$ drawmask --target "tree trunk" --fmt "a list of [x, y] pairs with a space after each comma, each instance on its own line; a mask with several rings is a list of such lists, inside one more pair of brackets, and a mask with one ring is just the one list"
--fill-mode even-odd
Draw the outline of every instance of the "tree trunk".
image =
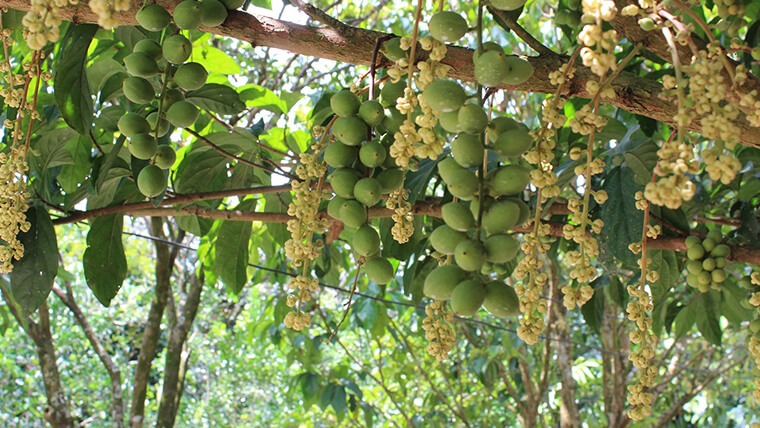
[[555, 303], [552, 306], [557, 321], [554, 327], [554, 336], [559, 339], [555, 344], [555, 349], [561, 384], [560, 397], [561, 395], [560, 410], [560, 427], [565, 428], [576, 428], [580, 427], [580, 423], [578, 407], [576, 401], [576, 383], [572, 375], [573, 358], [572, 355], [572, 344], [568, 328], [568, 312], [564, 305], [555, 302], [562, 299], [562, 294], [559, 286], [555, 286], [553, 296]]
[[73, 427], [73, 423], [69, 415], [67, 400], [60, 381], [60, 376], [57, 364], [55, 350], [52, 340], [52, 335], [50, 329], [49, 313], [47, 304], [45, 303], [38, 309], [39, 317], [39, 324], [30, 324], [30, 335], [35, 343], [46, 392], [48, 405], [45, 410], [45, 417], [53, 427]]
[[617, 305], [607, 299], [605, 306], [605, 311], [601, 331], [602, 347], [609, 352], [602, 353], [604, 408], [608, 427], [626, 427], [631, 421], [627, 416], [625, 404], [627, 395], [626, 380], [629, 368], [625, 351], [629, 349], [629, 342], [628, 335], [625, 329], [625, 323], [617, 319], [622, 313]]

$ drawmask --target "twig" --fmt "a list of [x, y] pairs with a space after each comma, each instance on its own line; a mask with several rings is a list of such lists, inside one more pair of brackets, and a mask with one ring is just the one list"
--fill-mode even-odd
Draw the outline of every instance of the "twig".
[[488, 5], [488, 10], [494, 15], [502, 19], [513, 32], [540, 55], [543, 55], [553, 57], [558, 57], [559, 55], [543, 44], [514, 20], [506, 11], [502, 11], [489, 6]]

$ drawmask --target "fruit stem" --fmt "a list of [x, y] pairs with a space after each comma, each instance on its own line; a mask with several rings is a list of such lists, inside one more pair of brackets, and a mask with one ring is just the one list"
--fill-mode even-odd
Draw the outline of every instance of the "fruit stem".
[[[417, 8], [415, 13], [415, 17], [410, 48], [410, 53], [407, 73], [408, 77], [408, 81], [407, 85], [410, 91], [412, 90], [416, 53], [417, 41], [422, 10], [425, 2], [425, 0], [418, 0]], [[407, 119], [411, 122], [412, 120], [412, 113], [411, 109], [407, 115]]]

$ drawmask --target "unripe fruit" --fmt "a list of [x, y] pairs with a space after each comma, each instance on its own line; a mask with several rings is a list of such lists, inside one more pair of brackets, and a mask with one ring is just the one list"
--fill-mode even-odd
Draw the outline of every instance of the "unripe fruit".
[[377, 253], [380, 249], [380, 238], [377, 232], [374, 228], [368, 225], [363, 225], [354, 233], [351, 244], [354, 251], [361, 256], [366, 256]]
[[457, 314], [467, 316], [474, 315], [483, 303], [486, 293], [485, 288], [480, 282], [473, 280], [465, 280], [457, 285], [452, 292], [451, 299], [451, 307]]
[[704, 272], [699, 273], [698, 276], [698, 283], [701, 285], [706, 285], [711, 283], [712, 281], [712, 277], [710, 272], [702, 271]]
[[532, 76], [534, 69], [530, 62], [515, 56], [508, 56], [506, 60], [507, 64], [509, 67], [509, 71], [502, 82], [508, 85], [518, 85], [524, 83]]
[[156, 153], [153, 159], [155, 165], [162, 169], [168, 169], [172, 167], [176, 160], [176, 153], [174, 149], [170, 146], [166, 144], [158, 146]]
[[723, 235], [720, 229], [713, 229], [708, 232], [706, 236], [707, 239], [711, 239], [717, 244], [722, 242], [723, 240]]
[[156, 62], [152, 57], [145, 53], [140, 52], [136, 52], [126, 56], [124, 59], [124, 63], [127, 70], [131, 75], [141, 77], [150, 77], [158, 73], [158, 67]]
[[533, 144], [533, 139], [529, 133], [521, 129], [514, 129], [501, 133], [494, 143], [493, 150], [501, 156], [510, 157], [516, 157], [521, 155], [529, 150]]
[[712, 281], [716, 283], [721, 283], [725, 281], [726, 279], [726, 274], [724, 270], [722, 269], [716, 269], [711, 272]]
[[380, 92], [379, 99], [380, 103], [385, 107], [394, 107], [397, 103], [397, 99], [404, 96], [404, 90], [406, 87], [407, 82], [403, 79], [396, 82], [387, 81], [384, 85]]
[[515, 225], [517, 226], [524, 224], [528, 219], [530, 215], [530, 209], [527, 204], [523, 201], [519, 199], [513, 198], [507, 199], [516, 204], [519, 208], [520, 213], [519, 214], [518, 220]]
[[388, 109], [388, 112], [385, 116], [382, 122], [378, 127], [378, 132], [382, 127], [383, 131], [391, 135], [400, 130], [400, 127], [406, 119], [406, 115], [402, 114], [394, 107]]
[[429, 84], [423, 92], [423, 96], [428, 104], [434, 109], [443, 112], [449, 112], [460, 109], [463, 105], [467, 97], [462, 87], [456, 81], [444, 79], [439, 79]]
[[484, 131], [488, 123], [488, 118], [483, 108], [478, 105], [470, 103], [467, 103], [460, 108], [458, 114], [458, 119], [459, 127], [465, 132], [472, 134], [478, 134]]
[[695, 236], [689, 236], [684, 240], [685, 245], [688, 249], [698, 244], [701, 244], [701, 240], [699, 237]]
[[194, 30], [200, 25], [202, 18], [201, 4], [194, 0], [185, 0], [178, 4], [174, 10], [173, 15], [174, 21], [178, 28], [188, 30]]
[[378, 167], [384, 163], [387, 155], [387, 151], [383, 145], [377, 141], [371, 141], [362, 145], [361, 149], [359, 151], [359, 157], [363, 165], [370, 168]]
[[699, 286], [699, 278], [698, 273], [688, 273], [686, 277], [686, 281], [688, 285], [695, 288]]
[[361, 104], [359, 97], [348, 89], [344, 89], [331, 96], [330, 101], [330, 105], [335, 114], [341, 117], [347, 117], [356, 116]]
[[687, 258], [691, 260], [698, 260], [702, 259], [705, 255], [705, 249], [700, 244], [696, 244], [687, 250]]
[[366, 223], [367, 217], [366, 208], [358, 202], [354, 200], [348, 200], [340, 209], [340, 219], [348, 226], [357, 228]]
[[450, 202], [443, 205], [441, 210], [444, 222], [450, 227], [455, 230], [465, 232], [475, 227], [475, 220], [469, 209], [464, 203], [458, 202]]
[[205, 84], [208, 76], [208, 73], [204, 66], [195, 62], [191, 62], [180, 65], [175, 73], [173, 78], [175, 83], [181, 88], [189, 91], [199, 89]]
[[714, 259], [716, 264], [716, 268], [722, 269], [725, 268], [725, 267], [727, 263], [727, 259], [724, 257], [715, 257]]
[[716, 246], [717, 245], [716, 241], [710, 238], [707, 238], [702, 241], [702, 246], [707, 253], [711, 252]]
[[455, 230], [446, 225], [440, 225], [430, 234], [429, 239], [431, 246], [440, 253], [447, 255], [454, 254], [456, 248], [459, 243], [467, 239], [467, 234]]
[[139, 191], [144, 195], [148, 197], [155, 197], [162, 193], [166, 188], [167, 181], [166, 176], [162, 169], [155, 165], [148, 165], [142, 169], [138, 175], [137, 180], [137, 186]]
[[166, 9], [159, 5], [155, 4], [149, 4], [144, 6], [136, 13], [135, 17], [139, 25], [150, 31], [159, 31], [166, 27], [169, 24], [171, 17]]
[[355, 199], [366, 206], [373, 206], [380, 201], [382, 193], [382, 189], [381, 185], [377, 179], [370, 177], [366, 177], [357, 181], [353, 191]]
[[140, 77], [130, 77], [125, 79], [122, 86], [125, 97], [132, 102], [138, 104], [145, 104], [155, 99], [156, 95], [155, 90], [148, 80]]
[[437, 267], [431, 271], [425, 279], [423, 287], [423, 294], [427, 297], [437, 300], [449, 300], [454, 289], [460, 282], [464, 281], [467, 275], [462, 269], [455, 265], [450, 264]]
[[714, 259], [708, 257], [702, 261], [702, 266], [704, 270], [710, 272], [714, 270], [715, 270], [716, 266]]
[[688, 272], [694, 274], [698, 274], [702, 272], [704, 270], [700, 261], [690, 260], [689, 259], [686, 263], [686, 268]]
[[158, 132], [159, 133], [155, 134], [156, 127], [158, 119], [158, 112], [151, 112], [146, 118], [147, 122], [148, 122], [155, 137], [159, 138], [167, 134], [169, 130], [170, 126], [169, 122], [165, 119], [160, 119], [158, 126]]
[[496, 202], [484, 212], [482, 220], [482, 226], [487, 232], [492, 234], [505, 232], [517, 224], [520, 214], [520, 210], [519, 205], [512, 200], [507, 199]]
[[520, 249], [519, 241], [511, 235], [505, 234], [496, 234], [489, 236], [484, 242], [484, 246], [487, 254], [486, 261], [493, 263], [505, 263], [515, 258]]
[[351, 168], [341, 168], [333, 171], [330, 181], [333, 190], [337, 195], [347, 199], [354, 199], [354, 186], [361, 176], [358, 171]]
[[227, 9], [223, 3], [217, 0], [204, 0], [201, 4], [201, 24], [210, 27], [215, 27], [221, 25], [226, 19], [228, 15]]
[[380, 125], [385, 117], [385, 113], [384, 108], [380, 102], [375, 100], [370, 100], [362, 103], [358, 110], [358, 114], [361, 119], [369, 125], [373, 127]]
[[477, 191], [479, 183], [476, 175], [468, 169], [462, 169], [451, 174], [451, 181], [447, 183], [447, 188], [452, 195], [464, 200], [470, 200]]
[[652, 19], [648, 17], [644, 17], [644, 18], [639, 19], [638, 23], [642, 30], [647, 31], [651, 31], [655, 28], [656, 24], [655, 23]]
[[187, 101], [178, 101], [168, 109], [166, 116], [169, 122], [176, 127], [185, 128], [192, 126], [198, 118], [200, 111], [195, 105]]
[[245, 0], [220, 0], [228, 10], [234, 10], [240, 8], [245, 2]]
[[489, 184], [492, 191], [497, 195], [508, 195], [517, 193], [525, 189], [525, 188], [530, 182], [530, 172], [525, 168], [519, 165], [507, 165], [498, 169], [490, 179]]
[[327, 209], [328, 215], [333, 218], [340, 220], [340, 210], [347, 201], [348, 200], [339, 196], [335, 196], [328, 202]]
[[499, 47], [499, 51], [490, 51], [483, 53], [474, 60], [474, 71], [477, 82], [484, 86], [493, 87], [500, 85], [507, 75], [509, 71], [509, 67], [506, 61], [507, 57]]
[[457, 163], [453, 158], [447, 157], [437, 164], [438, 171], [445, 183], [451, 183], [454, 173], [465, 169]]
[[192, 52], [192, 43], [187, 38], [180, 34], [176, 34], [165, 39], [162, 45], [163, 56], [165, 57], [167, 61], [173, 64], [183, 64], [190, 56]]
[[497, 9], [510, 11], [520, 9], [518, 8], [523, 7], [527, 0], [491, 0], [490, 5]]
[[396, 168], [391, 168], [381, 171], [376, 178], [380, 182], [383, 194], [387, 194], [392, 192], [398, 189], [403, 183], [404, 177], [404, 173], [402, 169]]
[[365, 272], [370, 280], [380, 285], [389, 283], [395, 276], [392, 265], [386, 258], [380, 257], [375, 257], [366, 261], [364, 265]]
[[429, 22], [429, 30], [431, 35], [436, 39], [443, 42], [454, 42], [462, 38], [468, 30], [468, 25], [466, 20], [458, 13], [450, 11], [443, 11], [433, 15]]
[[136, 158], [146, 160], [152, 158], [156, 153], [158, 146], [156, 139], [152, 135], [145, 133], [137, 134], [130, 138], [128, 144], [128, 148], [131, 154]]
[[479, 271], [486, 260], [486, 252], [484, 246], [480, 242], [473, 240], [464, 240], [455, 247], [454, 257], [458, 266], [464, 270], [472, 272]]
[[367, 139], [368, 134], [366, 122], [357, 117], [344, 117], [338, 117], [333, 124], [332, 131], [338, 140], [343, 143], [350, 146], [357, 146]]
[[128, 112], [119, 119], [117, 126], [122, 134], [127, 137], [132, 137], [137, 134], [142, 133], [149, 133], [151, 130], [148, 123], [144, 117], [136, 113]]
[[481, 140], [480, 136], [466, 133], [461, 133], [451, 144], [451, 150], [454, 160], [463, 167], [468, 168], [474, 167], [480, 165], [483, 161], [485, 149]]
[[448, 112], [442, 113], [438, 116], [439, 121], [439, 125], [446, 131], [452, 133], [458, 133], [462, 132], [459, 123], [458, 114], [459, 110], [456, 110]]
[[491, 281], [486, 284], [486, 294], [482, 305], [492, 314], [502, 318], [515, 316], [520, 313], [519, 306], [519, 299], [514, 289], [501, 281]]
[[149, 39], [143, 39], [136, 43], [133, 48], [133, 53], [143, 53], [147, 55], [157, 62], [162, 56], [162, 49], [161, 45], [157, 42]]
[[487, 127], [486, 131], [490, 141], [497, 141], [500, 136], [504, 133], [512, 130], [521, 129], [522, 125], [515, 120], [509, 117], [501, 116], [492, 119]]
[[330, 166], [334, 168], [339, 168], [350, 167], [357, 159], [359, 151], [357, 147], [348, 146], [338, 141], [334, 141], [326, 147], [324, 154], [324, 161]]
[[384, 42], [380, 50], [388, 59], [395, 62], [401, 59], [406, 58], [406, 51], [400, 48], [401, 38], [397, 37], [391, 39]]
[[185, 98], [181, 91], [177, 89], [171, 88], [166, 90], [166, 94], [163, 97], [163, 106], [164, 110], [168, 110], [174, 103], [185, 100]]
[[713, 257], [722, 257], [724, 258], [729, 256], [730, 254], [730, 247], [724, 244], [718, 244], [711, 252], [710, 250], [710, 255]]

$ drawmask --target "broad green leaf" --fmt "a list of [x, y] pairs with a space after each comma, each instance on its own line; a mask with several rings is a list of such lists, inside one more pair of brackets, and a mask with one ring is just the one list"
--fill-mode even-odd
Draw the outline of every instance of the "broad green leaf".
[[674, 251], [654, 249], [647, 250], [647, 256], [651, 261], [648, 270], [657, 272], [659, 277], [657, 281], [650, 284], [652, 294], [653, 304], [656, 305], [663, 303], [670, 293], [671, 288], [673, 287], [680, 277], [680, 270], [678, 266], [678, 259]]
[[675, 327], [674, 331], [676, 339], [681, 337], [687, 333], [691, 328], [693, 326], [696, 319], [696, 313], [694, 308], [697, 304], [693, 301], [687, 305], [681, 308], [676, 316], [674, 321]]
[[30, 165], [31, 169], [41, 175], [47, 170], [54, 167], [73, 163], [73, 159], [70, 152], [64, 148], [71, 138], [78, 135], [71, 128], [63, 127], [44, 132], [32, 145], [33, 151], [30, 157]]
[[232, 75], [241, 73], [240, 67], [236, 61], [226, 53], [212, 46], [208, 43], [202, 43], [201, 46], [195, 46], [193, 50], [193, 61], [202, 64], [209, 73], [216, 73], [224, 75]]
[[110, 77], [119, 74], [124, 74], [126, 78], [126, 72], [124, 66], [112, 58], [101, 58], [88, 66], [86, 71], [89, 85], [93, 95], [99, 93]]
[[330, 382], [323, 391], [321, 398], [321, 405], [323, 409], [327, 409], [330, 405], [338, 415], [344, 412], [346, 408], [346, 394], [344, 386], [331, 382]]
[[721, 345], [722, 334], [719, 321], [719, 307], [714, 296], [719, 295], [710, 291], [701, 295], [697, 300], [698, 304], [697, 309], [699, 316], [696, 317], [697, 328], [704, 338], [715, 345]]
[[74, 192], [77, 188], [86, 178], [92, 168], [91, 157], [92, 142], [85, 136], [80, 135], [68, 141], [65, 147], [70, 154], [73, 161], [72, 164], [63, 165], [57, 179], [64, 191], [68, 193]]
[[276, 114], [283, 114], [287, 112], [289, 108], [286, 102], [276, 95], [272, 90], [256, 85], [250, 85], [240, 92], [240, 97], [248, 107], [258, 107], [272, 112]]
[[603, 289], [599, 286], [594, 286], [595, 292], [591, 299], [581, 307], [581, 311], [584, 320], [587, 325], [596, 332], [599, 333], [603, 321], [605, 300], [604, 298]]
[[442, 160], [444, 158], [439, 156], [439, 159], [435, 161], [425, 158], [419, 163], [419, 167], [417, 171], [407, 172], [406, 179], [403, 186], [410, 191], [408, 200], [413, 203], [415, 201], [423, 197], [432, 176], [436, 173], [438, 160]]
[[140, 41], [146, 38], [145, 34], [143, 33], [137, 28], [133, 26], [120, 26], [115, 29], [114, 32], [116, 39], [122, 42], [127, 49], [131, 52], [135, 44]]
[[233, 160], [217, 152], [211, 150], [200, 141], [196, 141], [189, 152], [184, 156], [177, 167], [175, 177], [174, 188], [177, 193], [191, 193], [207, 191], [218, 189], [221, 185], [226, 176], [227, 165]]
[[208, 83], [201, 88], [197, 90], [187, 92], [185, 95], [186, 100], [194, 104], [200, 108], [223, 115], [232, 115], [240, 112], [245, 109], [245, 103], [241, 101], [240, 96], [237, 91], [227, 86], [213, 83]]
[[248, 280], [248, 276], [247, 272], [249, 256], [249, 243], [251, 236], [252, 226], [251, 222], [226, 220], [221, 223], [215, 246], [215, 255], [219, 276], [231, 292], [238, 295]]
[[69, 126], [81, 134], [89, 133], [93, 117], [93, 103], [86, 73], [87, 51], [94, 35], [98, 31], [98, 26], [93, 24], [71, 25], [62, 40], [55, 67], [54, 80], [55, 99], [62, 116]]
[[629, 168], [622, 168], [618, 167], [611, 171], [602, 187], [607, 193], [609, 197], [608, 201], [600, 207], [600, 217], [605, 223], [599, 238], [600, 248], [605, 258], [614, 258], [619, 262], [630, 267], [636, 267], [639, 256], [632, 253], [628, 247], [632, 243], [641, 241], [643, 220], [643, 212], [635, 207], [634, 193], [643, 189], [634, 182], [633, 173]]
[[87, 237], [87, 247], [83, 256], [83, 262], [84, 272], [88, 287], [92, 290], [95, 297], [107, 308], [118, 292], [127, 274], [127, 262], [122, 242], [123, 215], [112, 215], [98, 217], [92, 220]]
[[21, 259], [13, 262], [13, 270], [10, 274], [10, 286], [13, 297], [26, 315], [33, 312], [44, 303], [52, 289], [58, 266], [58, 251], [56, 234], [51, 220], [46, 210], [39, 207], [33, 206], [25, 213], [31, 226], [28, 232], [19, 232], [18, 239], [24, 247], [24, 254]]
[[659, 158], [657, 154], [658, 146], [651, 140], [634, 149], [624, 154], [626, 164], [635, 174], [635, 179], [636, 183], [643, 186], [647, 184], [651, 179], [654, 168]]

